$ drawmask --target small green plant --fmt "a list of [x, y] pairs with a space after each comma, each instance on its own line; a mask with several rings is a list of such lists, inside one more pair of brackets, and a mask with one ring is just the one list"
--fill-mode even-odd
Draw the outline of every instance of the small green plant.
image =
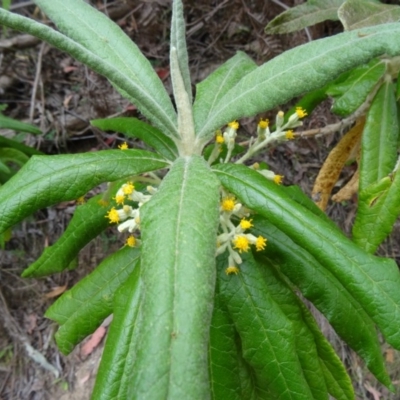
[[[280, 187], [281, 177], [260, 164], [243, 165], [265, 147], [294, 138], [294, 130], [310, 110], [301, 105], [286, 114], [278, 112], [272, 128], [267, 120], [260, 120], [246, 147], [235, 144], [239, 118], [263, 112], [334, 81], [340, 75], [381, 56], [394, 57], [400, 54], [400, 23], [392, 23], [348, 32], [295, 48], [260, 66], [240, 51], [197, 85], [196, 98], [192, 99], [182, 2], [173, 0], [170, 63], [176, 110], [151, 65], [121, 29], [82, 0], [39, 0], [35, 1], [57, 25], [60, 31], [0, 9], [0, 23], [32, 34], [67, 52], [108, 78], [115, 88], [134, 102], [152, 125], [129, 117], [92, 121], [96, 127], [138, 137], [153, 148], [154, 152], [126, 148], [73, 155], [35, 156], [0, 189], [0, 230], [6, 229], [40, 208], [81, 197], [101, 182], [110, 182], [108, 190], [80, 205], [62, 237], [22, 274], [26, 277], [39, 277], [64, 270], [86, 244], [113, 222], [127, 243], [52, 305], [45, 315], [61, 325], [55, 337], [61, 351], [67, 354], [113, 312], [113, 316], [92, 399], [328, 399], [329, 394], [338, 399], [355, 399], [351, 381], [345, 369], [297, 292], [311, 301], [323, 313], [340, 336], [361, 356], [372, 373], [385, 385], [394, 389], [385, 368], [376, 330], [377, 326], [389, 344], [400, 350], [400, 275], [395, 261], [374, 256], [346, 237], [298, 187]], [[390, 173], [394, 183], [399, 178], [395, 169]]]

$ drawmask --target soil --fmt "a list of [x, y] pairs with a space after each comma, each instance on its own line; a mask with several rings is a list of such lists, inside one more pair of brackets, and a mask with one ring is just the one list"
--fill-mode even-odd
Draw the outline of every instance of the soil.
[[[55, 242], [67, 225], [75, 209], [75, 202], [66, 202], [39, 212], [13, 228], [12, 237], [0, 253], [0, 400], [50, 400], [55, 398], [81, 400], [89, 399], [101, 353], [103, 342], [86, 355], [81, 350], [89, 338], [80, 345], [68, 356], [61, 355], [52, 339], [57, 327], [43, 315], [56, 296], [72, 286], [96, 267], [101, 260], [122, 244], [115, 231], [111, 229], [88, 245], [80, 254], [76, 269], [41, 279], [21, 279], [21, 272], [41, 255], [43, 249]], [[29, 36], [9, 30], [3, 30], [0, 42], [0, 103], [8, 105], [5, 114], [20, 121], [32, 123], [42, 130], [42, 136], [26, 135], [23, 142], [48, 154], [74, 153], [114, 148], [124, 140], [116, 134], [107, 134], [90, 126], [89, 120], [115, 115], [140, 117], [135, 107], [117, 93], [107, 81], [67, 55]], [[199, 82], [218, 66], [240, 50], [251, 56], [260, 65], [288, 49], [318, 38], [330, 36], [343, 30], [338, 22], [329, 21], [293, 34], [270, 36], [265, 35], [264, 26], [287, 7], [303, 3], [299, 0], [251, 0], [198, 1], [188, 0], [184, 2], [187, 25], [187, 39], [193, 85]], [[166, 0], [145, 1], [123, 0], [90, 0], [91, 4], [109, 16], [130, 36], [149, 59], [169, 90], [169, 24], [171, 13], [171, 2]], [[330, 148], [339, 140], [342, 131], [318, 138], [304, 138], [276, 147], [265, 154], [265, 160], [273, 170], [285, 176], [284, 185], [297, 184], [309, 195], [316, 176]], [[323, 331], [335, 346], [353, 378], [358, 399], [400, 399], [400, 389], [393, 396], [375, 380], [356, 355], [340, 341], [323, 317], [318, 315], [318, 320]], [[356, 199], [345, 204], [331, 204], [326, 212], [348, 233], [356, 211]], [[306, 119], [304, 130], [322, 127], [338, 121], [330, 111], [330, 102], [326, 101]], [[11, 6], [12, 11], [51, 24], [32, 1], [14, 0]], [[400, 260], [399, 228], [397, 224], [393, 233], [380, 249], [380, 254]], [[399, 357], [396, 352], [382, 345], [395, 386], [398, 390], [400, 383]], [[241, 120], [241, 139], [246, 140], [258, 120], [254, 118]], [[342, 173], [341, 182], [347, 181], [355, 170], [350, 166]], [[17, 134], [12, 131], [1, 130], [0, 134], [12, 138]], [[277, 110], [273, 110], [263, 117], [273, 117]], [[138, 142], [130, 142], [132, 146], [143, 146]]]

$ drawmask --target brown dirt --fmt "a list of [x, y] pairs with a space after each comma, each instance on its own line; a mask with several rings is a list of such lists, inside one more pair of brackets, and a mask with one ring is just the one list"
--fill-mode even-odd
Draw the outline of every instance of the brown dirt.
[[[63, 286], [70, 287], [89, 272], [111, 251], [121, 245], [112, 228], [81, 251], [77, 269], [39, 280], [27, 280], [20, 278], [21, 272], [40, 255], [45, 247], [52, 244], [61, 234], [74, 212], [75, 204], [71, 202], [40, 211], [13, 229], [13, 236], [0, 256], [0, 400], [48, 400], [55, 398], [81, 400], [88, 400], [101, 353], [101, 345], [86, 358], [81, 355], [79, 345], [68, 358], [59, 353], [52, 338], [56, 327], [42, 315], [53, 301], [45, 296]], [[25, 142], [49, 154], [80, 152], [117, 147], [122, 139], [114, 134], [107, 134], [91, 128], [89, 120], [114, 115], [137, 116], [137, 111], [111, 87], [108, 82], [68, 56], [26, 35], [7, 30], [0, 40], [0, 103], [9, 105], [5, 114], [21, 121], [34, 123], [45, 133], [39, 137], [27, 136]], [[199, 82], [220, 64], [240, 50], [244, 51], [260, 64], [274, 57], [287, 49], [308, 42], [304, 31], [290, 35], [266, 36], [263, 32], [265, 25], [283, 10], [275, 1], [253, 0], [198, 1], [188, 0], [184, 2], [187, 21], [188, 45], [193, 83]], [[168, 71], [169, 20], [171, 12], [170, 1], [92, 0], [92, 4], [115, 20], [136, 43], [153, 64], [158, 73], [165, 76], [165, 84], [169, 88]], [[310, 195], [313, 182], [329, 148], [341, 136], [336, 134], [322, 137], [302, 139], [275, 148], [266, 154], [266, 160], [274, 170], [285, 176], [285, 184], [297, 184]], [[359, 399], [373, 399], [373, 391], [377, 390], [386, 399], [397, 399], [380, 386], [350, 350], [340, 342], [323, 317], [319, 317], [323, 330], [333, 342], [355, 380], [355, 386]], [[328, 213], [348, 233], [357, 206], [351, 201], [344, 206], [336, 204], [328, 206]], [[330, 102], [325, 102], [307, 120], [304, 129], [322, 127], [338, 120], [329, 112]], [[11, 3], [15, 12], [41, 20], [45, 18], [31, 2], [15, 0]], [[381, 254], [399, 259], [399, 230], [397, 225], [395, 231], [381, 248]], [[309, 29], [311, 36], [316, 39], [341, 31], [339, 23], [328, 22]], [[30, 345], [44, 356], [47, 361], [61, 375], [57, 377], [27, 356], [26, 344]], [[398, 388], [399, 382], [399, 356], [384, 346], [390, 371]], [[242, 120], [243, 138], [254, 129], [255, 119]], [[280, 0], [289, 7], [304, 2], [296, 0]], [[349, 166], [342, 178], [347, 181], [352, 172]], [[1, 131], [11, 138], [16, 133]]]

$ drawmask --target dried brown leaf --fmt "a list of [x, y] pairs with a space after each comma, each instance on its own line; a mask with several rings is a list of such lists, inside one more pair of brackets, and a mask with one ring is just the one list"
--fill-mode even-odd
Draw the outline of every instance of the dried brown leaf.
[[312, 193], [312, 197], [321, 210], [325, 210], [328, 203], [331, 192], [340, 175], [341, 172], [346, 162], [352, 154], [354, 148], [358, 145], [364, 126], [365, 120], [364, 116], [357, 121], [355, 126], [345, 134], [336, 146], [332, 150], [322, 166], [316, 179]]
[[56, 297], [60, 295], [65, 292], [67, 288], [67, 284], [63, 286], [60, 286], [53, 288], [50, 292], [46, 293], [44, 297], [48, 299]]
[[348, 181], [346, 185], [339, 190], [336, 194], [332, 196], [332, 200], [339, 203], [343, 201], [350, 200], [353, 196], [355, 194], [358, 192], [359, 182], [359, 172], [358, 168], [349, 181]]

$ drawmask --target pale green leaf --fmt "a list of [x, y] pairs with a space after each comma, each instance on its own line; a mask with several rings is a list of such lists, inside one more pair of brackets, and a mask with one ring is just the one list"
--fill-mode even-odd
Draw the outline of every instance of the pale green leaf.
[[400, 55], [400, 23], [393, 23], [340, 34], [303, 45], [288, 51], [259, 67], [245, 76], [219, 100], [208, 120], [197, 133], [205, 142], [211, 138], [214, 131], [228, 122], [241, 117], [254, 115], [272, 108], [288, 101], [292, 98], [324, 85], [345, 71], [367, 62], [371, 59], [385, 53], [390, 56]]
[[276, 17], [270, 22], [268, 24], [264, 31], [268, 34], [279, 34], [293, 32], [324, 21], [327, 20], [338, 20], [337, 11], [345, 0], [308, 0], [307, 2], [290, 8]]
[[141, 261], [143, 285], [142, 320], [140, 326], [140, 338], [131, 385], [130, 398], [173, 399], [207, 399], [210, 395], [208, 378], [207, 351], [214, 293], [216, 234], [218, 221], [219, 183], [203, 159], [199, 157], [194, 156], [177, 159], [155, 195], [141, 208], [142, 248], [142, 257]]

